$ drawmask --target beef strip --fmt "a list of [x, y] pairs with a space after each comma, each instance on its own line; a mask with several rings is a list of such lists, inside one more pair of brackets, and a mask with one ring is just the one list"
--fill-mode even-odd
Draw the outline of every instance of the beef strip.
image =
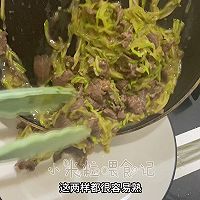
[[147, 37], [150, 42], [154, 44], [156, 48], [159, 46], [159, 39], [157, 35], [153, 33], [149, 33], [148, 35], [147, 33]]
[[87, 100], [91, 103], [94, 108], [94, 109], [99, 110], [103, 108], [104, 107], [101, 103], [101, 105], [92, 99], [93, 98], [88, 97]]
[[41, 85], [45, 83], [50, 78], [52, 70], [52, 66], [50, 58], [49, 59], [48, 55], [37, 55], [39, 56], [35, 56], [34, 61], [34, 73], [37, 79], [38, 86], [39, 85]]
[[88, 120], [88, 125], [91, 129], [92, 130], [91, 135], [96, 137], [99, 138], [100, 138], [102, 132], [99, 126], [99, 120], [97, 118], [93, 117]]
[[0, 33], [0, 56], [5, 54], [7, 49], [7, 32], [3, 31]]
[[121, 5], [119, 4], [118, 4], [115, 10], [116, 17], [116, 21], [119, 23], [123, 18], [124, 13]]
[[139, 95], [142, 100], [143, 98], [143, 101], [146, 101], [146, 97], [148, 93], [148, 90], [146, 89], [142, 89], [144, 90], [140, 90], [138, 93], [138, 95]]
[[57, 151], [59, 152], [55, 152], [53, 155], [53, 162], [55, 163], [59, 161], [62, 157], [63, 151]]
[[66, 114], [62, 112], [61, 112], [56, 120], [55, 124], [54, 125], [55, 128], [63, 128], [68, 126], [72, 124], [72, 123], [69, 118], [67, 118]]
[[107, 80], [96, 79], [92, 81], [89, 85], [86, 92], [90, 97], [91, 98], [95, 101], [100, 104], [103, 104], [103, 97], [106, 93], [107, 92], [109, 91], [110, 87], [110, 82]]
[[38, 164], [39, 163], [35, 160], [26, 160], [22, 161], [18, 161], [15, 166], [17, 169], [22, 170], [24, 169], [30, 171], [34, 171], [36, 167]]
[[62, 75], [58, 77], [54, 77], [52, 80], [52, 84], [55, 86], [64, 86], [71, 81], [74, 76], [73, 72], [70, 70], [66, 70]]
[[128, 48], [128, 47], [130, 44], [132, 40], [133, 36], [133, 32], [130, 30], [127, 31], [122, 33], [121, 36], [122, 40], [121, 43], [124, 48]]
[[149, 95], [152, 99], [156, 99], [163, 90], [163, 87], [160, 85], [156, 83], [156, 80], [155, 82], [149, 91]]
[[118, 112], [117, 118], [120, 120], [124, 120], [126, 117], [124, 110], [122, 110]]
[[85, 107], [84, 101], [85, 100], [81, 97], [76, 100], [76, 101], [71, 107], [69, 111], [70, 114], [69, 117], [71, 121], [78, 121], [84, 119], [85, 119], [86, 115], [85, 117], [84, 113], [80, 112], [79, 111], [80, 108], [85, 109], [83, 110], [87, 111]]
[[161, 74], [161, 78], [164, 83], [167, 83], [168, 81], [168, 75], [167, 70], [162, 70]]
[[132, 64], [130, 61], [130, 58], [124, 55], [125, 56], [122, 56], [118, 59], [117, 64], [118, 67], [120, 72], [121, 72], [126, 75], [127, 80], [128, 79], [132, 79], [136, 77], [137, 76], [137, 72], [136, 70], [137, 66], [136, 64]]
[[117, 120], [117, 116], [115, 112], [111, 109], [109, 108], [107, 108], [103, 110], [102, 114], [106, 117], [107, 117]]
[[161, 90], [158, 88], [162, 88], [160, 84], [157, 80], [152, 80], [150, 83], [151, 89], [150, 87], [147, 91], [146, 89], [148, 95], [152, 98], [154, 98], [155, 97], [158, 92], [159, 94], [159, 90]]
[[79, 97], [71, 107], [70, 110], [71, 112], [80, 108], [81, 107], [85, 107], [84, 101], [83, 97]]
[[95, 144], [93, 142], [89, 137], [86, 141], [86, 149], [85, 149], [87, 154], [91, 154], [93, 152]]
[[120, 34], [119, 39], [121, 41], [121, 45], [125, 48], [127, 48], [130, 44], [132, 40], [133, 36], [133, 32], [131, 28], [131, 26], [127, 21], [123, 19], [124, 13], [122, 7], [119, 5], [116, 9], [116, 13], [117, 19], [116, 17], [116, 22], [118, 22], [117, 29], [117, 30]]
[[148, 54], [147, 59], [150, 65], [150, 71], [151, 69], [155, 70], [157, 67], [155, 58], [149, 55]]
[[114, 112], [117, 113], [122, 109], [121, 105], [117, 105], [114, 103], [110, 106]]
[[145, 112], [146, 108], [145, 109], [146, 104], [146, 100], [143, 96], [137, 95], [133, 95], [131, 96], [125, 96], [125, 102], [129, 111], [135, 114], [141, 114]]
[[74, 159], [76, 163], [77, 161], [77, 167], [82, 168], [83, 168], [86, 163], [87, 159], [87, 154], [85, 153], [81, 150], [75, 147], [70, 147], [66, 149], [62, 152], [68, 154], [72, 156]]
[[88, 95], [95, 101], [101, 104], [103, 103], [103, 96], [104, 92], [97, 86], [92, 83], [88, 86], [87, 91]]
[[120, 34], [124, 32], [124, 30], [126, 30], [130, 29], [131, 25], [129, 22], [123, 19], [121, 20], [120, 20], [117, 26], [117, 30], [119, 34], [120, 32]]
[[77, 167], [81, 169], [82, 168], [83, 168], [86, 163], [87, 159], [87, 155], [81, 150], [75, 147], [71, 146], [72, 147], [69, 147], [61, 151], [57, 152], [54, 153], [53, 157], [53, 161], [56, 162], [61, 159], [63, 154], [65, 153], [71, 155], [73, 159], [74, 159], [77, 164]]
[[121, 81], [117, 81], [116, 86], [119, 91], [123, 93], [126, 91], [128, 87], [128, 83], [130, 83], [126, 80], [119, 80]]
[[110, 81], [105, 79], [94, 79], [93, 83], [98, 86], [99, 86], [102, 91], [105, 92], [109, 92], [110, 90]]
[[162, 49], [165, 55], [166, 54], [170, 51], [170, 50], [173, 44], [174, 43], [166, 43], [162, 45]]
[[136, 68], [137, 70], [137, 65], [129, 63], [128, 66], [130, 67], [130, 71], [127, 75], [127, 78], [130, 79], [135, 79], [133, 78], [137, 77], [137, 72]]

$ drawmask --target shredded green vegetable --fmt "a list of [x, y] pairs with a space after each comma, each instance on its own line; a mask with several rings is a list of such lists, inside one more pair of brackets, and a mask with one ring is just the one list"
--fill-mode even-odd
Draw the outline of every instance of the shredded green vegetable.
[[[76, 101], [72, 104], [63, 106], [63, 108], [53, 113], [39, 113], [38, 118], [43, 126], [49, 129], [54, 128], [59, 120], [60, 116], [64, 116], [70, 124], [83, 124], [91, 127], [91, 120], [97, 120], [96, 126], [98, 130], [93, 130], [95, 133], [89, 138], [75, 147], [88, 154], [95, 144], [101, 144], [107, 152], [113, 137], [119, 129], [125, 126], [130, 122], [137, 123], [146, 117], [153, 114], [162, 112], [175, 88], [181, 69], [181, 61], [183, 54], [179, 47], [181, 36], [181, 32], [184, 26], [183, 22], [175, 18], [172, 27], [166, 29], [158, 25], [158, 22], [168, 16], [181, 4], [181, 0], [169, 0], [167, 4], [161, 8], [159, 6], [159, 0], [153, 0], [149, 2], [145, 0], [129, 0], [129, 8], [123, 8], [119, 3], [115, 3], [104, 0], [86, 0], [84, 4], [77, 0], [73, 0], [70, 6], [66, 11], [71, 14], [71, 20], [66, 31], [68, 38], [66, 42], [60, 37], [56, 40], [51, 37], [49, 25], [51, 21], [46, 21], [44, 26], [47, 42], [52, 49], [51, 59], [53, 68], [53, 76], [47, 84], [47, 86], [53, 84], [54, 77], [61, 80], [70, 72], [74, 76], [68, 80], [65, 78], [64, 86], [73, 85], [79, 93]], [[9, 52], [7, 56], [13, 63], [16, 69], [24, 73], [17, 57], [13, 54]], [[67, 55], [70, 48], [75, 43], [75, 51], [74, 55]], [[7, 77], [4, 81], [6, 87], [9, 88], [10, 79]], [[73, 61], [72, 65], [68, 60], [69, 56]], [[26, 134], [30, 134], [29, 128]], [[22, 131], [23, 136], [27, 135]], [[75, 37], [76, 41], [71, 40]], [[149, 6], [149, 10], [145, 9]]]
[[[76, 52], [74, 56], [74, 64], [69, 70], [76, 70], [77, 74], [71, 81], [72, 85], [80, 84], [84, 86], [84, 93], [83, 97], [87, 99], [87, 88], [93, 79], [97, 78], [104, 79], [103, 70], [100, 64], [102, 61], [106, 62], [108, 68], [106, 79], [110, 81], [110, 94], [112, 98], [106, 102], [112, 108], [120, 105], [123, 110], [126, 106], [122, 99], [122, 91], [117, 90], [117, 81], [122, 80], [127, 80], [128, 89], [125, 94], [134, 95], [138, 95], [140, 91], [145, 91], [145, 96], [146, 100], [144, 112], [137, 114], [126, 111], [124, 120], [111, 119], [108, 120], [103, 116], [101, 108], [98, 112], [87, 100], [86, 106], [98, 119], [102, 132], [102, 136], [100, 140], [95, 140], [96, 143], [100, 143], [107, 148], [112, 138], [112, 122], [118, 129], [130, 122], [136, 123], [149, 115], [156, 113], [161, 112], [167, 103], [175, 87], [180, 71], [182, 52], [179, 48], [181, 30], [184, 24], [179, 20], [175, 18], [172, 29], [165, 29], [157, 25], [157, 21], [166, 17], [172, 13], [176, 7], [180, 5], [180, 0], [171, 0], [161, 9], [158, 8], [159, 0], [153, 0], [150, 6], [150, 10], [146, 12], [145, 8], [147, 1], [143, 0], [140, 7], [139, 1], [129, 0], [129, 8], [123, 8], [117, 3], [112, 3], [102, 0], [96, 1], [88, 0], [82, 4], [77, 1], [73, 1], [69, 10], [71, 14], [71, 21], [68, 28], [69, 40], [69, 44], [71, 41], [71, 35], [77, 36]], [[132, 66], [135, 76], [127, 79], [130, 72], [125, 73], [124, 69], [119, 69]], [[119, 66], [119, 61], [122, 57], [125, 65]], [[60, 69], [60, 65], [55, 66], [55, 74]], [[87, 149], [86, 145], [81, 144], [79, 148]], [[161, 91], [157, 94], [150, 94], [155, 92], [156, 88]], [[167, 75], [167, 81], [162, 79]], [[49, 41], [49, 34], [47, 34], [47, 41]], [[45, 26], [46, 33], [49, 29]], [[57, 42], [54, 46], [60, 46]], [[56, 48], [56, 52], [60, 52]]]

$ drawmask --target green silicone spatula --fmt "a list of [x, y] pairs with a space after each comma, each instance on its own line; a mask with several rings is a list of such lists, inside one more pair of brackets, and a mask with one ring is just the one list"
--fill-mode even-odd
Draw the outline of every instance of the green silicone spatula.
[[[76, 93], [73, 88], [51, 87], [39, 87], [37, 88], [23, 88], [8, 90], [4, 90], [0, 92], [0, 117], [9, 118], [15, 117], [20, 114], [29, 113], [35, 110], [42, 111], [51, 110], [55, 109], [59, 107], [61, 103], [67, 103], [75, 97]], [[21, 159], [29, 158], [37, 154], [42, 153], [54, 152], [67, 147], [71, 145], [76, 144], [87, 138], [90, 134], [90, 129], [84, 126], [77, 126], [75, 127], [69, 127], [62, 129], [58, 130], [54, 130], [44, 133], [35, 133], [25, 138], [19, 139], [0, 148], [0, 161], [5, 161], [16, 158]]]
[[35, 133], [32, 135], [28, 137], [21, 139], [19, 139], [2, 147], [0, 147], [0, 161], [6, 161], [8, 160], [18, 158], [16, 159], [21, 159], [32, 158], [30, 157], [41, 153], [46, 153], [58, 151], [75, 144], [77, 144], [87, 138], [90, 134], [90, 129], [84, 126], [79, 126], [75, 127], [67, 127], [63, 129], [59, 130], [53, 130], [46, 133]]
[[76, 95], [76, 92], [74, 88], [70, 87], [66, 88], [60, 87], [38, 87], [34, 88], [21, 88], [6, 90], [1, 90], [0, 93], [0, 117], [7, 118], [13, 118], [19, 115], [23, 115], [24, 114], [33, 112], [36, 110], [40, 112], [47, 111], [52, 111], [58, 108], [63, 103], [67, 103], [71, 101]]

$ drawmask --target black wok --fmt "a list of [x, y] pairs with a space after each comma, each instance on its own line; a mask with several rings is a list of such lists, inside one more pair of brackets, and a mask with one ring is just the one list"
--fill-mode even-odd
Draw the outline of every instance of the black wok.
[[[65, 2], [69, 2], [70, 1], [56, 0], [6, 0], [6, 21], [8, 36], [8, 42], [11, 47], [19, 56], [22, 60], [25, 66], [29, 66], [27, 75], [32, 83], [34, 84], [34, 78], [32, 75], [32, 64], [34, 55], [41, 53], [42, 49], [44, 50], [44, 35], [43, 24], [46, 18], [57, 9], [58, 5], [67, 6]], [[199, 13], [200, 5], [200, 1], [196, 0], [192, 0], [190, 9], [188, 5], [189, 0], [182, 0], [181, 8], [177, 8], [173, 14], [165, 20], [161, 21], [161, 25], [167, 27], [171, 26], [172, 19], [177, 18], [183, 20], [185, 24], [185, 27], [182, 36], [181, 47], [184, 51], [184, 56], [182, 66], [182, 72], [175, 90], [168, 103], [163, 114], [155, 115], [148, 118], [137, 124], [131, 124], [122, 129], [121, 133], [129, 132], [146, 126], [162, 118], [171, 112], [185, 100], [200, 83], [200, 60], [199, 62], [200, 54], [200, 17]], [[121, 0], [124, 6], [129, 1]], [[166, 0], [161, 0], [161, 4], [165, 4]]]

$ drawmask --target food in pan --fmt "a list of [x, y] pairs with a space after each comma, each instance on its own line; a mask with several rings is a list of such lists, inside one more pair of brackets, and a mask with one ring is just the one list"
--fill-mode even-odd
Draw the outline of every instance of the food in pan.
[[[52, 86], [73, 87], [77, 90], [78, 94], [72, 102], [61, 106], [55, 112], [34, 112], [34, 116], [40, 123], [44, 127], [48, 130], [74, 125], [86, 125], [91, 128], [91, 136], [82, 142], [71, 147], [52, 154], [46, 154], [38, 155], [28, 160], [18, 162], [17, 166], [21, 169], [28, 169], [33, 170], [38, 163], [53, 156], [55, 161], [61, 158], [62, 153], [71, 153], [77, 156], [79, 167], [86, 161], [87, 155], [91, 153], [96, 145], [101, 145], [106, 152], [110, 151], [108, 150], [113, 137], [117, 134], [118, 130], [130, 123], [137, 123], [151, 115], [162, 112], [175, 88], [181, 69], [181, 61], [183, 53], [179, 46], [181, 36], [181, 32], [184, 26], [183, 22], [177, 19], [173, 19], [173, 24], [171, 28], [160, 27], [159, 22], [170, 15], [180, 3], [180, 0], [170, 0], [163, 8], [159, 8], [159, 0], [145, 1], [129, 0], [129, 7], [125, 8], [120, 4], [102, 0], [87, 0], [83, 3], [78, 0], [72, 0], [71, 5], [62, 11], [70, 16], [70, 21], [67, 28], [65, 38], [57, 37], [53, 34], [55, 28], [59, 23], [58, 13], [53, 16], [44, 22], [44, 27], [46, 39], [51, 51], [46, 54], [34, 56], [34, 75], [36, 78], [38, 86], [44, 86], [48, 87]], [[8, 47], [6, 39], [7, 32], [3, 31], [0, 34], [0, 44], [1, 66], [3, 67], [2, 86], [7, 89], [21, 87], [30, 87], [31, 85], [25, 75], [25, 70], [20, 60], [14, 52]], [[19, 126], [19, 131], [18, 138], [22, 138], [36, 131], [33, 127], [22, 122]], [[74, 46], [74, 54], [68, 52]]]

